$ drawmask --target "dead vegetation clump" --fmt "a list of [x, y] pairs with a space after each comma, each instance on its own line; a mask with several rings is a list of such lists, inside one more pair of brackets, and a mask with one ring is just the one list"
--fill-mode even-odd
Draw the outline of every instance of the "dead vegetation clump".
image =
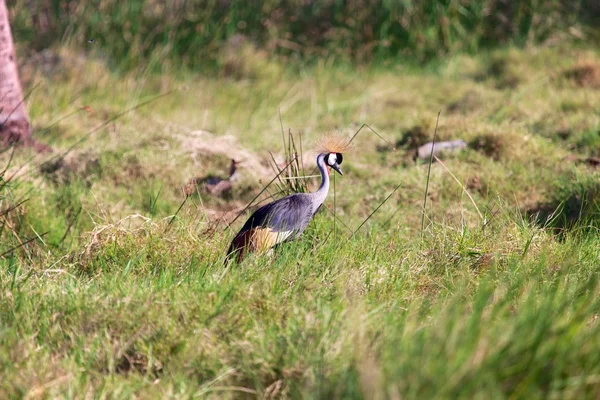
[[84, 264], [91, 260], [101, 247], [105, 246], [108, 243], [118, 242], [119, 238], [129, 234], [135, 234], [148, 230], [147, 225], [152, 225], [153, 223], [150, 219], [139, 214], [135, 214], [124, 218], [115, 223], [101, 224], [97, 224], [93, 230], [87, 234], [88, 238], [78, 258], [80, 263]]
[[183, 192], [188, 197], [201, 190], [206, 193], [215, 196], [231, 199], [231, 197], [235, 182], [239, 176], [237, 169], [241, 162], [231, 159], [229, 171], [227, 175], [223, 174], [214, 175], [210, 174], [208, 175], [195, 177], [189, 180], [187, 184], [183, 186]]
[[419, 147], [427, 143], [431, 140], [432, 136], [431, 132], [428, 126], [421, 124], [412, 127], [404, 131], [401, 136], [396, 142], [396, 147], [400, 147], [409, 150], [415, 150]]
[[[402, 133], [400, 138], [396, 141], [395, 146], [396, 148], [405, 150], [402, 165], [410, 165], [417, 158], [419, 147], [428, 143], [431, 139], [432, 135], [427, 124], [417, 124], [406, 130]], [[389, 145], [377, 145], [377, 151], [381, 153], [386, 153], [392, 150]]]
[[163, 368], [162, 362], [156, 359], [148, 360], [147, 356], [134, 348], [129, 348], [125, 351], [117, 353], [117, 357], [115, 364], [115, 372], [119, 374], [128, 375], [132, 373], [137, 373], [150, 376], [156, 378], [161, 375]]
[[469, 142], [469, 147], [497, 161], [501, 159], [507, 152], [507, 140], [504, 136], [494, 133], [489, 133], [478, 135]]
[[182, 149], [187, 153], [189, 153], [196, 167], [206, 167], [206, 159], [219, 155], [228, 159], [243, 160], [243, 165], [245, 170], [251, 171], [253, 178], [262, 179], [271, 176], [271, 171], [267, 163], [265, 163], [253, 152], [244, 148], [238, 143], [237, 138], [231, 135], [218, 136], [206, 131], [200, 130], [178, 135]]
[[110, 152], [106, 152], [102, 154], [101, 160], [102, 172], [103, 176], [110, 180], [112, 184], [120, 186], [131, 186], [133, 183], [151, 180], [160, 175], [164, 171], [159, 165], [146, 163], [142, 163], [137, 154], [128, 152], [124, 153]]
[[123, 168], [124, 176], [130, 179], [134, 180], [138, 180], [144, 177], [144, 169], [138, 157], [134, 154], [130, 154], [123, 157]]
[[180, 215], [186, 214], [188, 222], [195, 215], [195, 223], [178, 224], [173, 214], [160, 219], [150, 218], [140, 214], [133, 214], [117, 220], [112, 219], [106, 211], [100, 216], [93, 229], [81, 236], [79, 250], [70, 254], [69, 260], [73, 265], [77, 274], [93, 275], [101, 271], [106, 272], [114, 268], [119, 270], [126, 268], [137, 274], [154, 273], [167, 269], [179, 274], [188, 268], [190, 259], [200, 252], [203, 258], [221, 257], [221, 241], [226, 237], [221, 232], [226, 228], [229, 221], [234, 218], [241, 209], [237, 209], [229, 213], [227, 222], [223, 212], [217, 216], [209, 210], [202, 210], [198, 213], [190, 207], [180, 211]]
[[474, 175], [467, 179], [465, 185], [468, 190], [478, 192], [480, 195], [485, 196], [488, 190], [488, 185], [487, 181], [478, 175]]
[[553, 192], [548, 199], [537, 204], [525, 210], [525, 214], [531, 216], [540, 226], [551, 228], [558, 232], [562, 232], [578, 226], [582, 228], [591, 228], [600, 226], [600, 184], [595, 176], [587, 176], [583, 178], [568, 176], [562, 177], [556, 185]]
[[[74, 253], [71, 260], [76, 266], [78, 273], [87, 274], [94, 274], [100, 269], [104, 271], [111, 266], [113, 260], [128, 260], [137, 271], [148, 271], [148, 269], [162, 268], [164, 263], [156, 260], [163, 260], [166, 256], [170, 260], [176, 259], [175, 254], [178, 250], [178, 245], [183, 248], [183, 243], [177, 243], [173, 236], [165, 234], [164, 224], [139, 214], [133, 214], [114, 222], [97, 223], [93, 229], [82, 237], [82, 248], [78, 253]], [[163, 234], [160, 239], [154, 240], [159, 233]], [[118, 263], [118, 269], [124, 266]]]
[[78, 179], [82, 180], [88, 187], [92, 184], [94, 178], [102, 172], [99, 155], [90, 149], [78, 152], [73, 152], [68, 154], [64, 157], [60, 157], [44, 163], [40, 167], [41, 174], [55, 184], [60, 185], [70, 184], [73, 180]]
[[[229, 219], [241, 207], [243, 203], [252, 199], [256, 193], [257, 183], [266, 182], [272, 179], [274, 175], [268, 160], [261, 159], [257, 154], [241, 146], [236, 137], [229, 135], [219, 136], [200, 130], [177, 135], [183, 150], [190, 154], [193, 164], [194, 175], [189, 176], [177, 187], [177, 191], [187, 197], [197, 194], [201, 195], [202, 202], [210, 207], [202, 209], [210, 219]], [[229, 162], [229, 175], [225, 172]]]
[[563, 140], [567, 140], [573, 133], [571, 129], [567, 128], [561, 128], [556, 131], [555, 134], [559, 139]]
[[586, 62], [582, 62], [575, 66], [563, 72], [564, 77], [572, 81], [580, 87], [585, 88], [600, 89], [600, 64], [592, 61], [588, 61]]
[[574, 154], [570, 154], [562, 160], [568, 163], [583, 164], [588, 166], [592, 168], [593, 169], [598, 168], [600, 165], [600, 157], [584, 157]]

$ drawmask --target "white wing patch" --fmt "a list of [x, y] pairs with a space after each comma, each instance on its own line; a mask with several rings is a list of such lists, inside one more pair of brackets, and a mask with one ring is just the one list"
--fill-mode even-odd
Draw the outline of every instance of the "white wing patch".
[[288, 239], [294, 232], [295, 231], [290, 230], [289, 231], [285, 231], [277, 232], [277, 244], [278, 244]]
[[261, 251], [265, 251], [282, 242], [286, 240], [293, 234], [293, 230], [276, 232], [269, 228], [262, 228], [253, 230], [250, 241], [251, 241], [251, 247], [256, 250]]

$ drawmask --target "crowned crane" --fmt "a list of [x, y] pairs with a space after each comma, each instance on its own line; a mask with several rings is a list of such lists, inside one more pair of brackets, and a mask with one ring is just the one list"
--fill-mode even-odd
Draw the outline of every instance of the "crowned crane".
[[334, 135], [326, 137], [321, 141], [316, 161], [321, 177], [321, 184], [317, 191], [310, 193], [297, 193], [274, 201], [259, 208], [253, 213], [233, 239], [227, 252], [226, 261], [235, 258], [239, 264], [249, 252], [264, 252], [285, 241], [297, 239], [303, 232], [319, 208], [326, 199], [330, 185], [329, 168], [334, 169], [338, 174], [343, 175], [340, 165], [343, 160], [342, 153], [350, 149], [350, 144], [347, 139]]

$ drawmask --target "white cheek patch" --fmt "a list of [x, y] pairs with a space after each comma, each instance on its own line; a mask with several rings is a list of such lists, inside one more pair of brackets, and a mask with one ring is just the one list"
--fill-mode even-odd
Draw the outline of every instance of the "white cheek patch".
[[332, 153], [330, 153], [327, 158], [327, 164], [331, 166], [336, 164], [335, 163], [337, 162], [337, 158], [336, 154]]

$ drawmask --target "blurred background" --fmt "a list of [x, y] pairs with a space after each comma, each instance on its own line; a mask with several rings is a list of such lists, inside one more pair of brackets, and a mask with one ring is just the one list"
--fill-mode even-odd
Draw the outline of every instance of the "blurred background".
[[[307, 62], [333, 57], [338, 61], [385, 63], [402, 61], [422, 63], [455, 52], [475, 52], [500, 46], [513, 45], [521, 46], [562, 41], [596, 39], [600, 13], [600, 5], [595, 0], [533, 0], [519, 1], [499, 0], [391, 1], [381, 0], [355, 1], [323, 0], [273, 1], [255, 2], [175, 0], [171, 1], [135, 0], [125, 2], [114, 0], [84, 0], [80, 1], [50, 0], [11, 0], [9, 4], [15, 38], [26, 55], [57, 46], [68, 46], [102, 56], [115, 68], [129, 69], [158, 60], [198, 70], [223, 71], [227, 50], [246, 42], [286, 62], [302, 61]], [[94, 47], [87, 46], [89, 40], [94, 40]]]
[[[35, 140], [54, 149], [53, 156], [36, 155], [37, 162], [22, 168], [38, 178], [34, 186], [54, 195], [59, 211], [77, 214], [77, 221], [47, 214], [60, 228], [47, 241], [64, 243], [78, 229], [84, 232], [95, 225], [77, 211], [90, 207], [110, 211], [111, 219], [136, 214], [167, 217], [189, 200], [180, 210], [197, 216], [208, 211], [212, 219], [232, 219], [297, 151], [303, 156], [294, 172], [313, 167], [312, 145], [324, 131], [337, 130], [352, 136], [364, 124], [370, 126], [355, 139], [359, 148], [337, 205], [347, 224], [356, 226], [390, 191], [398, 177], [408, 186], [369, 223], [391, 223], [414, 232], [418, 224], [424, 168], [418, 164], [428, 157], [419, 147], [431, 141], [438, 111], [442, 113], [437, 140], [459, 143], [453, 151], [446, 151], [450, 165], [484, 208], [492, 209], [497, 197], [516, 199], [519, 211], [529, 215], [548, 210], [594, 180], [591, 169], [600, 155], [596, 100], [600, 79], [598, 56], [600, 5], [592, 0], [553, 0], [341, 1], [337, 0], [241, 2], [219, 1], [16, 0], [7, 2], [21, 78]], [[452, 179], [437, 165], [432, 172], [441, 176], [433, 185], [432, 208], [442, 219], [477, 222], [481, 212], [464, 213]], [[263, 201], [299, 190], [310, 190], [318, 181], [307, 172], [308, 178], [292, 179], [264, 192]], [[395, 205], [410, 204], [413, 211], [388, 217]], [[581, 166], [584, 183], [572, 180], [571, 164]], [[227, 180], [226, 193], [207, 183]], [[558, 172], [531, 166], [554, 165]]]

